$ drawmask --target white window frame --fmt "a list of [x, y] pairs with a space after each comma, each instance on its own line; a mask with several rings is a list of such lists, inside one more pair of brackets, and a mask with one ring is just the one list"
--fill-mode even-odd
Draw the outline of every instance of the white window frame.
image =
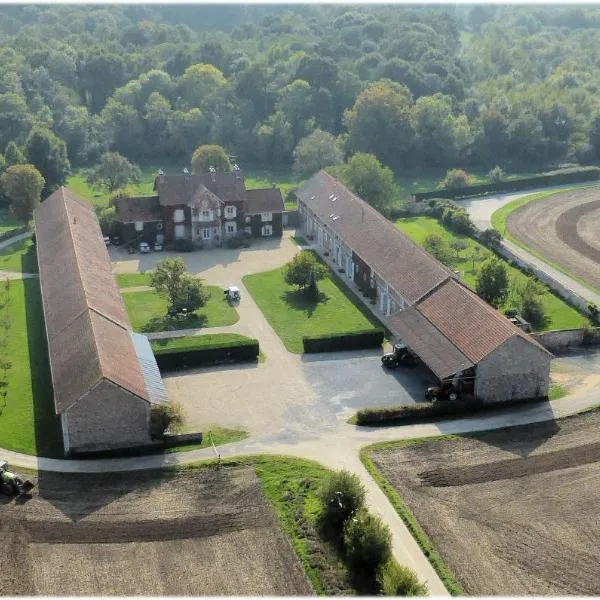
[[273, 220], [273, 213], [271, 212], [265, 212], [261, 213], [261, 221], [264, 222], [269, 222]]
[[230, 234], [238, 232], [237, 231], [237, 226], [236, 222], [230, 222], [226, 224], [226, 233]]
[[144, 222], [142, 221], [137, 221], [134, 223], [135, 231], [138, 232], [142, 232], [144, 227]]
[[202, 239], [205, 240], [209, 240], [211, 237], [211, 229], [209, 228], [203, 228], [202, 231]]
[[262, 228], [261, 232], [263, 237], [272, 236], [273, 234], [273, 229], [271, 224], [266, 224], [262, 226]]
[[174, 223], [184, 223], [185, 221], [185, 213], [183, 209], [175, 209], [173, 213], [173, 219]]
[[229, 205], [225, 207], [225, 218], [230, 219], [235, 218], [237, 213], [236, 208], [236, 206], [230, 205]]

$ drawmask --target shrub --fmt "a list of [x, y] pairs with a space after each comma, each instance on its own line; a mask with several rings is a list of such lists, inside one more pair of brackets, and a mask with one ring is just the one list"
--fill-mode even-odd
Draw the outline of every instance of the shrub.
[[382, 522], [380, 518], [361, 509], [347, 521], [344, 528], [344, 549], [350, 567], [368, 576], [374, 576], [381, 567], [390, 560], [392, 554], [391, 535], [389, 527]]
[[182, 406], [177, 403], [169, 402], [162, 404], [153, 404], [151, 408], [150, 417], [150, 431], [152, 439], [162, 439], [167, 429], [174, 433], [181, 429], [184, 420]]
[[496, 165], [494, 168], [489, 171], [486, 177], [491, 183], [498, 183], [502, 181], [506, 178], [506, 174], [500, 166]]
[[588, 302], [587, 307], [588, 310], [591, 318], [594, 322], [597, 322], [599, 317], [600, 312], [598, 306], [593, 302]]
[[480, 241], [485, 245], [490, 246], [499, 246], [502, 240], [502, 236], [499, 231], [489, 228], [482, 232], [479, 237]]
[[460, 169], [453, 169], [447, 171], [444, 179], [441, 183], [441, 186], [445, 189], [452, 189], [463, 188], [469, 185], [472, 179], [471, 175]]
[[355, 513], [364, 506], [365, 490], [358, 476], [342, 469], [333, 473], [326, 482], [319, 493], [321, 505], [321, 519], [325, 528], [331, 531], [336, 535], [341, 535], [345, 524]]
[[223, 342], [207, 347], [192, 349], [167, 348], [163, 349], [152, 347], [161, 372], [197, 366], [202, 366], [226, 362], [239, 362], [256, 360], [259, 354], [259, 342], [255, 339], [248, 341], [231, 341]]
[[307, 336], [303, 337], [303, 348], [305, 353], [332, 352], [337, 351], [363, 349], [381, 346], [384, 336], [384, 332], [382, 329], [375, 328], [361, 331], [335, 334], [325, 334], [318, 336]]
[[424, 596], [428, 594], [427, 586], [419, 581], [417, 576], [412, 570], [407, 567], [398, 565], [395, 561], [391, 560], [380, 568], [377, 576], [378, 586], [382, 594], [386, 596]]

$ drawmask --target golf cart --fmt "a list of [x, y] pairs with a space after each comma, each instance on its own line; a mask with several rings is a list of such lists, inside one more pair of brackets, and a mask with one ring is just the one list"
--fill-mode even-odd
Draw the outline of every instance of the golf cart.
[[382, 364], [385, 368], [393, 369], [401, 365], [411, 366], [416, 365], [416, 357], [405, 344], [399, 343], [393, 343], [393, 352], [384, 354], [381, 358]]
[[459, 399], [459, 392], [451, 381], [444, 381], [438, 386], [434, 386], [427, 388], [425, 395], [425, 399], [433, 403], [441, 401], [455, 401]]
[[0, 460], [0, 492], [1, 492], [9, 496], [21, 496], [26, 495], [35, 487], [35, 483], [29, 480], [25, 480], [17, 474], [9, 470], [6, 461]]
[[234, 286], [229, 286], [224, 292], [225, 298], [232, 304], [240, 301], [240, 292], [238, 287]]

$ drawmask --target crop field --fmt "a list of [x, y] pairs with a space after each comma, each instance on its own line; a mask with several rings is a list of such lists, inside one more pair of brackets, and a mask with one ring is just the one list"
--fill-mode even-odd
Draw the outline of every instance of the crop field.
[[0, 497], [0, 589], [8, 595], [195, 595], [309, 595], [312, 589], [288, 540], [279, 527], [273, 511], [262, 495], [258, 478], [251, 467], [227, 467], [220, 470], [209, 468], [179, 472], [143, 472], [90, 475], [39, 473], [38, 487], [30, 501], [19, 503]]
[[589, 187], [584, 189], [564, 191], [527, 204], [510, 213], [506, 220], [507, 229], [518, 241], [561, 269], [586, 283], [593, 288], [600, 291], [600, 187]]
[[597, 503], [600, 480], [600, 411], [558, 421], [554, 421], [408, 445], [389, 446], [372, 451], [371, 457], [382, 474], [395, 489], [412, 512], [467, 595], [495, 595], [512, 596], [535, 595], [600, 595], [600, 532]]

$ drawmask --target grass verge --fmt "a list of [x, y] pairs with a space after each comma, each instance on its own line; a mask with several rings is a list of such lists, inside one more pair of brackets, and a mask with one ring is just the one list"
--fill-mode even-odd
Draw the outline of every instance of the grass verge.
[[24, 239], [16, 242], [7, 246], [0, 253], [0, 270], [19, 272], [37, 273], [38, 269], [36, 249], [31, 239]]
[[[600, 294], [600, 289], [593, 286], [588, 282], [567, 270], [557, 263], [523, 243], [520, 239], [512, 235], [507, 228], [506, 222], [509, 215], [513, 212], [521, 207], [533, 202], [546, 198], [554, 194], [571, 191], [575, 188], [566, 188], [566, 189], [547, 191], [532, 194], [518, 199], [505, 205], [493, 213], [491, 217], [491, 221], [493, 228], [499, 231], [505, 238], [569, 277], [590, 290]], [[584, 189], [589, 186], [583, 186], [576, 189]]]
[[382, 325], [364, 308], [358, 302], [332, 272], [319, 282], [320, 300], [316, 301], [309, 299], [297, 290], [295, 286], [290, 286], [284, 280], [285, 266], [271, 271], [244, 276], [243, 282], [270, 324], [282, 340], [288, 351], [299, 354], [303, 351], [302, 337], [360, 331]]
[[551, 382], [548, 393], [548, 397], [550, 401], [557, 400], [564, 397], [566, 395], [566, 391], [565, 387], [561, 384], [556, 382]]
[[123, 288], [143, 286], [150, 286], [150, 272], [146, 272], [144, 273], [116, 273], [115, 276], [116, 281], [119, 288]]
[[153, 291], [127, 292], [122, 295], [133, 329], [143, 333], [151, 332], [198, 328], [206, 328], [232, 325], [240, 319], [236, 309], [225, 300], [222, 288], [215, 286], [205, 286], [211, 295], [205, 306], [190, 314], [172, 319], [167, 317], [167, 309], [168, 303], [166, 299], [158, 295]]
[[443, 435], [429, 438], [422, 438], [392, 442], [385, 442], [366, 446], [360, 450], [360, 459], [369, 473], [385, 494], [390, 502], [409, 530], [451, 595], [455, 596], [464, 595], [464, 591], [437, 551], [433, 544], [399, 494], [380, 472], [371, 457], [372, 451], [401, 447], [411, 444], [426, 443], [434, 440], [455, 439], [455, 435]]
[[[398, 219], [394, 224], [418, 244], [423, 247], [425, 239], [429, 234], [436, 234], [448, 243], [459, 238], [467, 244], [467, 248], [459, 252], [452, 252], [451, 260], [446, 261], [454, 269], [460, 271], [460, 279], [475, 291], [478, 269], [484, 260], [495, 255], [492, 251], [468, 236], [453, 234], [444, 227], [434, 218], [425, 216]], [[543, 326], [536, 328], [536, 331], [545, 331], [559, 329], [570, 329], [579, 328], [586, 324], [591, 325], [589, 319], [551, 292], [549, 288], [545, 287], [542, 299], [546, 320]], [[526, 277], [523, 273], [503, 260], [510, 279], [520, 280]], [[512, 306], [510, 296], [499, 309], [501, 311]]]
[[245, 430], [237, 428], [227, 428], [216, 425], [209, 425], [203, 432], [203, 438], [201, 443], [174, 447], [165, 449], [163, 453], [166, 454], [184, 452], [200, 449], [208, 448], [212, 446], [211, 439], [215, 446], [241, 441], [249, 437], [249, 433]]

